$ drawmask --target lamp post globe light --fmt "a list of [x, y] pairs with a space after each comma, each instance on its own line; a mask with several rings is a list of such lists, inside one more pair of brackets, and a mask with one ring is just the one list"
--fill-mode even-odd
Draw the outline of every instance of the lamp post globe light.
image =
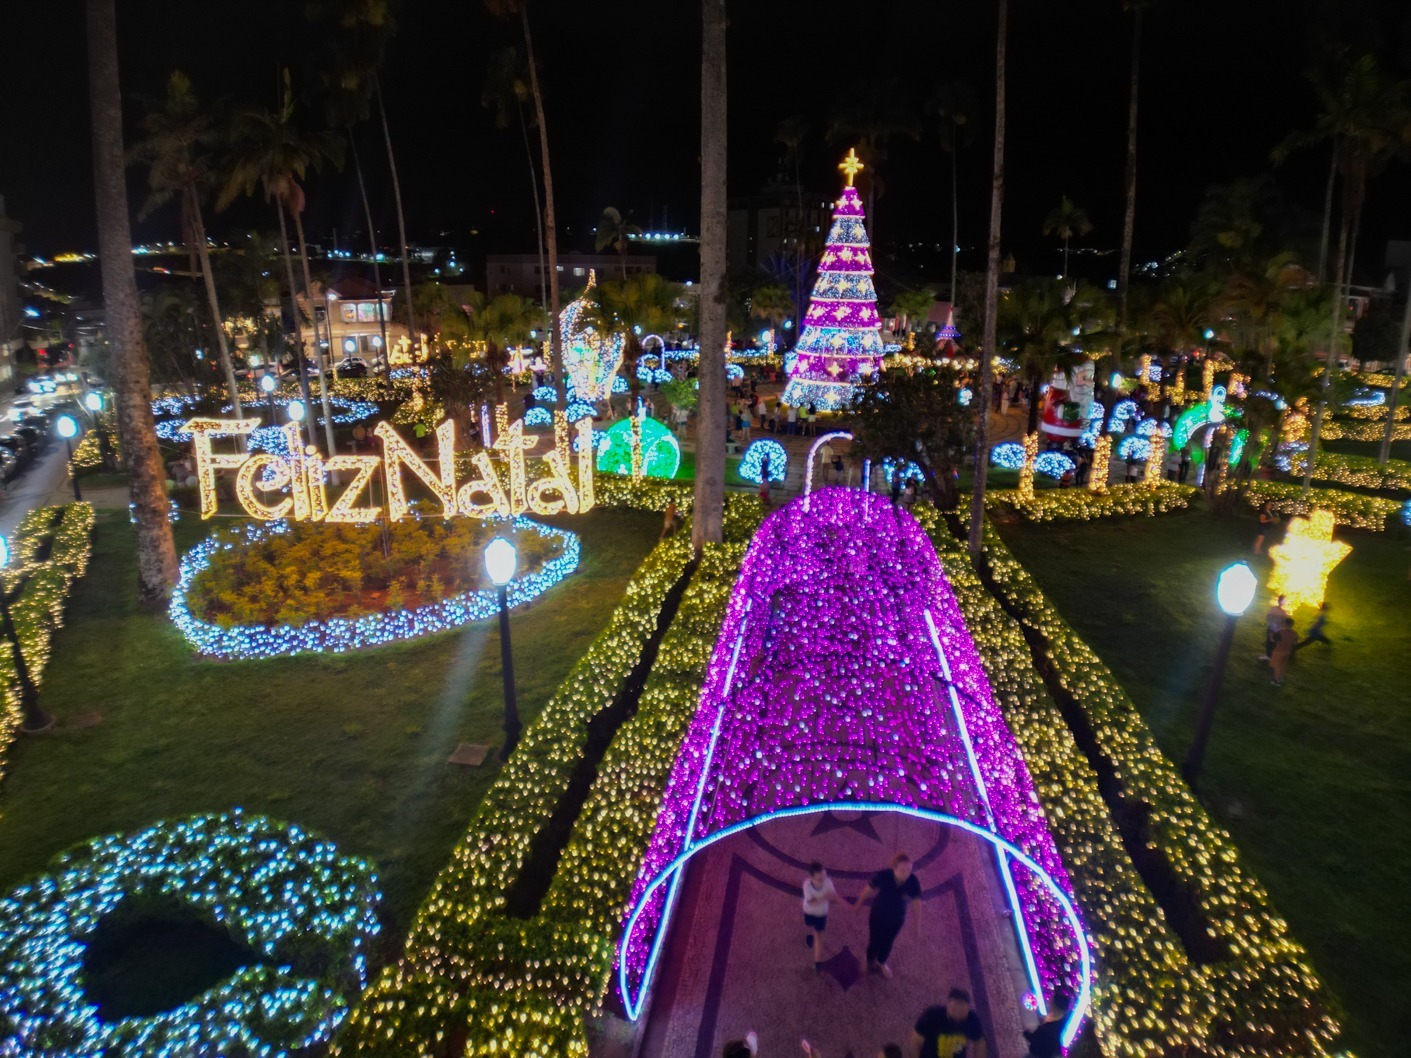
[[[11, 617], [8, 585], [0, 578], [0, 632], [10, 647], [16, 676], [19, 686], [19, 694], [22, 717], [20, 731], [27, 733], [38, 733], [49, 729], [55, 724], [55, 718], [41, 707], [38, 692], [30, 673]], [[8, 566], [10, 551], [7, 539], [0, 534], [0, 570]]]
[[63, 415], [56, 421], [56, 429], [65, 442], [68, 469], [72, 482], [75, 501], [82, 501], [80, 482], [72, 463], [73, 456], [72, 439], [78, 434], [78, 423], [71, 415]]
[[277, 386], [277, 381], [272, 373], [267, 371], [260, 378], [260, 389], [267, 397], [267, 421], [270, 426], [274, 426], [274, 401], [273, 396]]
[[508, 612], [507, 587], [513, 578], [517, 567], [517, 550], [511, 542], [501, 537], [497, 537], [485, 547], [483, 558], [487, 574], [498, 589], [499, 601], [499, 622], [504, 690], [504, 721], [505, 741], [500, 752], [500, 760], [507, 760], [517, 744], [522, 726], [519, 717], [515, 695], [512, 652]]
[[96, 414], [102, 410], [103, 404], [103, 400], [101, 394], [94, 392], [90, 392], [84, 396], [84, 405], [88, 411]]
[[1200, 773], [1218, 702], [1226, 665], [1232, 646], [1237, 622], [1253, 602], [1258, 586], [1257, 579], [1247, 563], [1239, 562], [1226, 567], [1220, 574], [1216, 586], [1216, 600], [1226, 619], [1217, 651], [1214, 667], [1203, 696], [1194, 736], [1182, 767], [1182, 775], [1193, 785]]

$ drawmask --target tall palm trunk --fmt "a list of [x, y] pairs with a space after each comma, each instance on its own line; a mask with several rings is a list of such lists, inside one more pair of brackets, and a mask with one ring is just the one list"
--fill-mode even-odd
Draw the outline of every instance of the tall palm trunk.
[[697, 443], [692, 541], [698, 553], [705, 544], [722, 542], [725, 456], [725, 418], [726, 264], [726, 5], [725, 0], [702, 0], [703, 43], [701, 77], [701, 242], [700, 345]]
[[193, 185], [188, 185], [185, 194], [192, 221], [192, 232], [218, 347], [219, 356], [226, 378], [229, 396], [236, 416], [240, 417], [241, 409], [237, 383], [213, 276], [203, 219], [197, 192]]
[[516, 100], [516, 110], [518, 115], [530, 173], [534, 204], [534, 211], [536, 226], [536, 247], [539, 263], [541, 306], [548, 306], [547, 286], [548, 280], [545, 264], [545, 253], [543, 227], [544, 221], [537, 172], [536, 174], [532, 147], [522, 105]]
[[378, 294], [378, 320], [382, 354], [384, 358], [384, 365], [388, 368], [386, 377], [390, 384], [390, 363], [386, 327], [386, 320], [381, 301], [382, 287], [380, 268], [377, 259], [378, 254], [376, 232], [365, 184], [363, 173], [352, 127], [350, 124], [346, 130], [363, 208], [367, 225], [374, 284]]
[[981, 555], [988, 465], [988, 422], [993, 384], [993, 361], [996, 343], [1000, 254], [1001, 216], [1004, 186], [1004, 160], [1006, 105], [1006, 49], [1008, 0], [998, 0], [996, 60], [996, 107], [990, 226], [987, 253], [986, 286], [980, 355], [981, 372], [975, 401], [976, 435], [972, 474], [973, 481], [968, 543], [968, 550], [975, 560]]
[[[333, 418], [327, 390], [327, 366], [324, 352], [320, 343], [316, 312], [313, 300], [313, 289], [305, 236], [299, 210], [291, 210], [295, 228], [307, 297], [313, 322], [315, 341], [315, 361], [318, 368], [319, 394], [324, 423], [328, 456], [336, 454], [333, 426]], [[311, 437], [317, 432], [311, 423], [310, 430]]]
[[958, 161], [959, 140], [953, 137], [951, 153], [952, 198], [951, 276], [949, 300], [953, 311], [956, 301], [958, 278]]
[[297, 285], [294, 273], [283, 204], [276, 200], [276, 207], [279, 219], [281, 256], [284, 260], [292, 318], [295, 330], [296, 348], [296, 358], [302, 403], [307, 410], [311, 405], [311, 398], [307, 375], [307, 367], [303, 341], [301, 315], [297, 297]]
[[392, 182], [398, 226], [400, 256], [404, 293], [406, 298], [409, 341], [416, 342], [416, 326], [409, 263], [409, 254], [400, 181], [380, 84], [380, 77], [374, 75], [374, 87]]
[[1336, 262], [1337, 271], [1333, 290], [1333, 305], [1328, 350], [1320, 385], [1320, 397], [1314, 416], [1311, 428], [1301, 495], [1306, 498], [1311, 489], [1311, 482], [1320, 442], [1322, 425], [1332, 388], [1333, 373], [1336, 368], [1337, 348], [1341, 331], [1344, 300], [1343, 295], [1344, 270], [1349, 237], [1350, 220], [1345, 211], [1340, 225], [1339, 240]]
[[1334, 134], [1329, 173], [1325, 191], [1325, 202], [1322, 225], [1318, 261], [1317, 276], [1319, 283], [1326, 282], [1326, 269], [1330, 235], [1333, 197], [1339, 154], [1339, 139]]
[[1394, 438], [1396, 421], [1396, 413], [1408, 355], [1408, 346], [1411, 346], [1411, 269], [1408, 269], [1402, 279], [1406, 286], [1405, 305], [1394, 371], [1394, 379], [1388, 401], [1387, 423], [1378, 458], [1379, 466], [1385, 467], [1390, 457], [1392, 443]]
[[535, 58], [527, 2], [519, 4], [533, 99], [539, 133], [544, 195], [544, 239], [548, 260], [550, 309], [550, 366], [556, 382], [556, 406], [562, 408], [566, 402], [567, 381], [564, 375], [562, 337], [560, 330], [560, 294], [555, 203], [545, 114]]
[[1069, 267], [1069, 251], [1070, 241], [1069, 237], [1065, 237], [1064, 241], [1063, 262], [1063, 278], [1065, 282], [1068, 277]]
[[1118, 283], [1118, 323], [1119, 349], [1125, 352], [1128, 318], [1128, 292], [1132, 258], [1134, 230], [1137, 152], [1137, 128], [1139, 89], [1139, 72], [1142, 8], [1137, 5], [1133, 11], [1133, 33], [1131, 51], [1127, 152], [1125, 170], [1125, 205], [1122, 247], [1120, 257]]
[[166, 599], [177, 578], [177, 564], [165, 487], [166, 476], [156, 438], [151, 403], [150, 366], [143, 333], [131, 251], [132, 244], [126, 187], [116, 26], [115, 0], [87, 0], [86, 16], [88, 44], [96, 209], [99, 229], [101, 275], [109, 333], [114, 345], [113, 378], [120, 443], [127, 467], [137, 535], [138, 597], [144, 605], [158, 605]]

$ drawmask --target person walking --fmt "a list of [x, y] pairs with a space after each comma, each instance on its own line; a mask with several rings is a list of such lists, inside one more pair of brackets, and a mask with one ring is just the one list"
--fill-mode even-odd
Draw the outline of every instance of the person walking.
[[802, 900], [803, 918], [807, 931], [804, 942], [811, 949], [814, 969], [820, 972], [823, 934], [825, 932], [831, 900], [839, 898], [833, 882], [820, 862], [815, 861], [809, 864], [807, 875], [802, 884]]
[[770, 456], [766, 453], [762, 458], [760, 464], [760, 482], [758, 495], [763, 508], [768, 511], [771, 507], [770, 492]]
[[825, 441], [820, 447], [818, 453], [818, 463], [823, 481], [827, 483], [828, 472], [833, 462], [834, 457], [834, 453], [831, 445]]
[[798, 431], [798, 408], [793, 405], [788, 405], [787, 416], [787, 426], [786, 433], [789, 435], [796, 435]]
[[869, 916], [869, 937], [866, 953], [868, 972], [877, 971], [889, 980], [893, 975], [888, 963], [892, 947], [905, 922], [908, 905], [921, 899], [920, 883], [913, 873], [912, 861], [906, 853], [897, 853], [889, 868], [878, 871], [852, 905], [855, 911], [868, 899], [873, 900]]
[[1295, 652], [1315, 642], [1330, 646], [1332, 642], [1325, 632], [1329, 604], [1324, 601], [1320, 606], [1317, 614], [1305, 637], [1294, 647]]
[[937, 1005], [926, 1009], [916, 1021], [913, 1037], [920, 1058], [985, 1058], [986, 1050], [982, 1025], [971, 1005], [971, 996], [967, 990], [952, 987], [944, 1005]]
[[1276, 685], [1283, 685], [1287, 668], [1298, 640], [1292, 617], [1286, 617], [1282, 628], [1275, 638], [1270, 657], [1270, 667], [1272, 675], [1272, 682]]
[[1063, 1058], [1062, 1030], [1071, 1006], [1071, 1000], [1067, 993], [1058, 990], [1050, 999], [1048, 1011], [1038, 1026], [1031, 1030], [1022, 1030], [1028, 1045], [1027, 1058]]
[[1261, 506], [1258, 513], [1258, 526], [1253, 550], [1255, 554], [1263, 554], [1264, 540], [1278, 520], [1272, 509], [1270, 502], [1266, 501]]
[[816, 436], [818, 415], [816, 405], [810, 403], [807, 407], [806, 435], [811, 437]]
[[1266, 632], [1265, 651], [1259, 660], [1264, 661], [1269, 661], [1273, 651], [1274, 644], [1279, 633], [1284, 628], [1284, 621], [1291, 616], [1285, 607], [1286, 599], [1285, 595], [1280, 595], [1275, 602], [1266, 613], [1265, 618]]

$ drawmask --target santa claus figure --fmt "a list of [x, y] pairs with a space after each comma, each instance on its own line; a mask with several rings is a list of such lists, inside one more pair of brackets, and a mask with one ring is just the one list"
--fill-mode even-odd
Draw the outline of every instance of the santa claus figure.
[[1095, 364], [1091, 361], [1084, 361], [1068, 372], [1057, 370], [1044, 394], [1040, 430], [1053, 438], [1066, 440], [1078, 437], [1083, 432], [1090, 414], [1095, 388]]

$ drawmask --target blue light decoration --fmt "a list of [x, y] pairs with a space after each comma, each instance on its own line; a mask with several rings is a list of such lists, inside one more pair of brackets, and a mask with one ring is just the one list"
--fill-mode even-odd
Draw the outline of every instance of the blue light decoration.
[[395, 380], [400, 379], [423, 379], [429, 377], [429, 372], [427, 368], [416, 366], [405, 366], [393, 368], [389, 373], [390, 378]]
[[1112, 416], [1112, 432], [1119, 432], [1119, 424], [1136, 419], [1140, 413], [1134, 400], [1125, 399], [1120, 401], [1114, 406]]
[[1349, 407], [1376, 407], [1386, 404], [1387, 396], [1385, 391], [1376, 389], [1360, 388], [1344, 403]]
[[[366, 979], [368, 947], [379, 931], [375, 909], [381, 897], [372, 865], [297, 827], [236, 811], [158, 823], [141, 832], [105, 836], [64, 852], [45, 875], [17, 887], [0, 902], [0, 1055], [107, 1056], [114, 1058], [170, 1058], [198, 1054], [245, 1054], [281, 1058], [327, 1044]], [[84, 994], [85, 941], [124, 900], [158, 895], [185, 903], [201, 918], [212, 921], [274, 965], [247, 966], [177, 1008], [156, 1015], [108, 1021], [99, 1016]], [[318, 959], [302, 958], [316, 942]]]
[[1150, 383], [1160, 383], [1163, 378], [1163, 367], [1158, 363], [1152, 362], [1147, 369], [1147, 381]]
[[1279, 469], [1285, 472], [1302, 472], [1306, 461], [1304, 454], [1308, 449], [1308, 442], [1298, 441], [1286, 441], [1280, 445], [1275, 456], [1275, 462]]
[[[592, 432], [592, 436], [595, 452], [600, 453], [606, 449], [610, 443], [610, 439], [606, 430], [599, 430], [595, 428]], [[581, 451], [580, 437], [575, 433], [571, 442], [571, 447], [573, 452]]]
[[1017, 442], [1005, 442], [992, 447], [989, 459], [993, 465], [1006, 469], [1017, 470], [1022, 468], [1024, 460], [1024, 450], [1023, 445]]
[[584, 401], [574, 400], [569, 402], [566, 408], [566, 413], [570, 422], [576, 422], [584, 418], [596, 418], [596, 409], [594, 405]]
[[727, 363], [725, 369], [727, 381], [735, 381], [744, 378], [744, 369], [737, 364]]
[[[177, 501], [169, 499], [168, 522], [173, 524], [179, 521], [181, 513]], [[137, 524], [136, 509], [136, 503], [129, 503], [129, 519], [131, 524]]]
[[[642, 472], [645, 476], [666, 479], [674, 478], [680, 466], [680, 451], [678, 442], [670, 430], [657, 419], [641, 418], [641, 460]], [[630, 475], [633, 469], [631, 420], [625, 418], [617, 421], [606, 431], [609, 443], [598, 451], [596, 468], [598, 472]]]
[[924, 481], [924, 475], [918, 464], [909, 460], [898, 460], [891, 457], [884, 457], [881, 463], [882, 472], [889, 487], [895, 485], [894, 478], [899, 471], [903, 484], [913, 478], [919, 481]]
[[528, 410], [523, 417], [523, 421], [526, 426], [541, 427], [552, 426], [552, 413], [546, 408], [537, 406]]
[[[377, 415], [379, 410], [377, 405], [371, 402], [342, 397], [329, 396], [328, 402], [331, 409], [335, 409], [332, 418], [334, 425], [349, 425]], [[242, 407], [247, 414], [261, 413], [270, 406], [271, 398], [262, 396], [256, 401], [250, 401]], [[283, 409], [300, 398], [277, 396], [272, 398], [273, 406]], [[221, 408], [222, 414], [231, 414], [234, 410], [234, 405], [226, 405]], [[314, 410], [317, 414], [321, 409], [321, 401], [314, 401]], [[315, 420], [321, 426], [323, 420], [320, 414]]]
[[556, 387], [548, 385], [541, 385], [532, 390], [532, 394], [535, 400], [547, 404], [553, 404], [557, 399], [557, 392]]
[[1037, 456], [1035, 462], [1035, 472], [1056, 480], [1061, 478], [1064, 474], [1076, 470], [1076, 465], [1072, 459], [1060, 452], [1052, 451], [1046, 451]]
[[611, 392], [614, 394], [620, 394], [630, 392], [630, 387], [628, 381], [620, 375], [615, 375], [611, 384]]
[[1403, 526], [1411, 527], [1411, 499], [1403, 502], [1400, 511], [1400, 518]]
[[763, 459], [767, 456], [769, 460], [769, 481], [777, 483], [785, 482], [788, 459], [787, 450], [779, 442], [768, 439], [760, 439], [754, 441], [747, 447], [739, 464], [738, 473], [742, 479], [755, 484], [762, 484]]
[[1118, 458], [1128, 463], [1144, 463], [1150, 456], [1150, 440], [1139, 436], [1133, 435], [1124, 438], [1117, 446]]
[[1104, 407], [1101, 402], [1093, 401], [1090, 407], [1089, 417], [1084, 430], [1077, 439], [1076, 443], [1081, 447], [1091, 449], [1095, 447], [1104, 421]]
[[[178, 583], [169, 603], [169, 617], [198, 654], [230, 660], [256, 659], [314, 653], [343, 653], [427, 636], [497, 615], [499, 605], [497, 589], [471, 590], [416, 608], [387, 611], [354, 618], [332, 618], [295, 625], [220, 625], [202, 620], [191, 611], [187, 600], [197, 577], [208, 567], [217, 548], [252, 544], [271, 535], [289, 531], [289, 523], [284, 520], [245, 525], [243, 541], [222, 542], [210, 537], [190, 549], [180, 560]], [[509, 606], [521, 606], [545, 592], [579, 567], [580, 537], [571, 531], [539, 524], [521, 515], [511, 522], [514, 530], [562, 542], [563, 553], [547, 562], [535, 573], [515, 579], [508, 586]]]
[[1154, 432], [1159, 432], [1164, 438], [1169, 439], [1173, 433], [1170, 425], [1164, 421], [1153, 418], [1146, 418], [1139, 422], [1135, 431], [1138, 436], [1150, 438]]

